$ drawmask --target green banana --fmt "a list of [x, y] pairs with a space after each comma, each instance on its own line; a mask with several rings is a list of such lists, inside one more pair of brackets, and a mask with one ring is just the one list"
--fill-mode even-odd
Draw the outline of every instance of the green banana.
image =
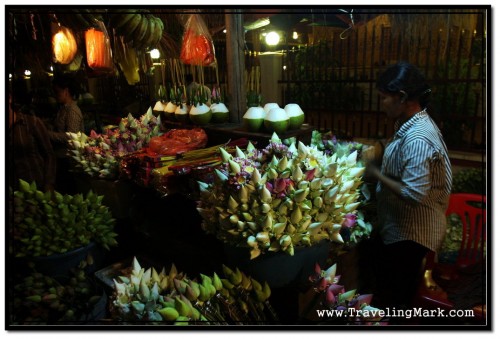
[[139, 47], [145, 36], [147, 31], [148, 25], [148, 23], [147, 16], [142, 16], [141, 22], [140, 23], [137, 28], [132, 34], [133, 35], [132, 42], [133, 40], [132, 46], [135, 48]]

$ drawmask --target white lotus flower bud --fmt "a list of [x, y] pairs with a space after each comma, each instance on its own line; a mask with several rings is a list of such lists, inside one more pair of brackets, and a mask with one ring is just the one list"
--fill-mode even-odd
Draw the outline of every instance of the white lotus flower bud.
[[260, 173], [258, 169], [254, 169], [252, 173], [252, 178], [251, 176], [252, 182], [256, 187], [260, 182], [261, 178], [261, 177]]
[[271, 142], [280, 143], [281, 143], [281, 140], [278, 135], [277, 135], [274, 131], [270, 140]]
[[302, 232], [306, 231], [310, 224], [311, 224], [312, 218], [311, 216], [307, 215], [303, 217], [303, 220], [298, 229], [298, 232]]
[[358, 202], [354, 203], [348, 204], [344, 206], [344, 211], [345, 213], [349, 213], [355, 210], [359, 206], [360, 202]]
[[237, 222], [237, 228], [239, 231], [243, 231], [245, 228], [245, 222], [244, 222], [240, 220], [240, 221]]
[[201, 181], [197, 181], [199, 186], [200, 191], [206, 191], [208, 189], [209, 185], [206, 183]]
[[256, 240], [255, 236], [252, 235], [247, 238], [247, 244], [251, 247], [253, 248], [258, 246], [258, 244]]
[[329, 164], [328, 164], [326, 169], [325, 176], [329, 177], [333, 177], [336, 174], [337, 170], [337, 163], [331, 163]]
[[268, 231], [272, 230], [273, 224], [273, 216], [271, 214], [267, 214], [267, 215], [265, 219], [264, 224], [262, 228], [267, 231]]
[[252, 142], [249, 142], [247, 146], [247, 152], [250, 153], [254, 151], [255, 149], [254, 144], [253, 146]]
[[296, 207], [292, 212], [290, 219], [293, 224], [297, 224], [301, 221], [302, 217], [302, 213], [299, 207]]
[[340, 193], [343, 193], [348, 191], [352, 188], [354, 184], [354, 180], [350, 180], [348, 181], [344, 181], [341, 188]]
[[264, 243], [269, 243], [269, 233], [267, 232], [258, 232], [256, 236], [257, 241], [266, 244]]
[[309, 189], [300, 189], [294, 192], [294, 201], [298, 203], [303, 201], [307, 196], [309, 193]]
[[296, 232], [297, 228], [295, 227], [290, 223], [291, 224], [288, 224], [286, 228], [286, 232], [289, 234], [296, 234]]
[[303, 177], [303, 172], [300, 167], [300, 166], [297, 165], [296, 167], [295, 165], [292, 174], [292, 178], [295, 182], [299, 182]]
[[329, 240], [339, 243], [344, 243], [344, 241], [342, 237], [339, 233], [335, 233], [331, 234], [329, 238], [331, 239]]
[[238, 216], [234, 214], [232, 215], [231, 215], [229, 219], [232, 224], [237, 224], [239, 220]]
[[267, 204], [263, 204], [261, 207], [261, 209], [262, 213], [266, 214], [271, 210], [271, 206], [270, 205], [266, 203]]
[[219, 148], [221, 154], [222, 160], [223, 163], [227, 163], [228, 161], [233, 159], [233, 156], [229, 153], [223, 148], [221, 148], [223, 147]]
[[321, 187], [321, 179], [319, 178], [315, 178], [311, 181], [310, 186], [311, 190], [319, 190]]
[[280, 239], [279, 241], [282, 248], [286, 248], [287, 247], [291, 244], [292, 240], [290, 236], [288, 235], [283, 235]]
[[278, 213], [280, 213], [282, 215], [287, 215], [288, 213], [288, 208], [285, 204], [281, 204], [278, 209]]
[[236, 157], [237, 156], [238, 158], [242, 158], [246, 159], [246, 156], [237, 145], [235, 148]]
[[292, 200], [290, 198], [286, 198], [285, 202], [283, 203], [287, 206], [286, 207], [290, 209], [293, 208], [294, 204]]
[[240, 202], [245, 203], [249, 202], [248, 201], [248, 188], [247, 190], [246, 186], [242, 186], [239, 191], [239, 198]]
[[136, 257], [134, 255], [132, 265], [132, 274], [134, 275], [138, 275], [141, 270], [141, 267]]
[[260, 196], [261, 201], [265, 203], [268, 203], [272, 201], [272, 197], [270, 192], [266, 187], [264, 184], [261, 189]]
[[310, 154], [309, 150], [300, 140], [298, 143], [298, 155], [301, 156], [306, 156]]
[[350, 167], [354, 167], [356, 165], [357, 155], [357, 151], [353, 151], [347, 158], [346, 161], [346, 165]]
[[244, 216], [245, 221], [253, 221], [253, 217], [250, 213], [244, 212], [242, 214], [243, 218]]
[[337, 186], [335, 186], [326, 192], [325, 198], [330, 201], [332, 201], [334, 200], [337, 193], [339, 189], [339, 187]]
[[274, 168], [278, 165], [278, 161], [275, 155], [274, 154], [270, 163], [270, 166]]
[[364, 167], [354, 167], [356, 168], [352, 168], [349, 172], [349, 175], [354, 178], [358, 178], [359, 177], [364, 173], [365, 169]]
[[284, 228], [288, 225], [285, 223], [276, 223], [273, 227], [273, 231], [275, 235], [280, 235], [286, 229]]
[[250, 258], [251, 260], [256, 258], [257, 257], [261, 254], [261, 250], [257, 247], [253, 248], [250, 252]]
[[305, 189], [309, 188], [310, 184], [310, 182], [308, 181], [302, 181], [298, 184], [298, 188], [301, 189]]
[[292, 143], [288, 149], [288, 151], [294, 155], [296, 155], [297, 151], [297, 149], [295, 145], [295, 143]]
[[334, 181], [330, 178], [324, 178], [322, 181], [322, 188], [325, 190], [329, 189], [334, 183]]
[[246, 224], [250, 230], [255, 231], [253, 232], [257, 231], [257, 224], [254, 222], [247, 222]]
[[319, 213], [316, 218], [319, 222], [325, 222], [328, 218], [329, 217], [328, 213]]
[[282, 157], [284, 158], [281, 158], [278, 164], [278, 170], [281, 172], [288, 168], [288, 158], [285, 156]]
[[313, 235], [320, 231], [321, 229], [322, 222], [314, 222], [316, 223], [311, 223], [308, 228], [309, 233], [312, 235]]
[[338, 223], [334, 223], [332, 226], [332, 231], [335, 232], [339, 232], [341, 230], [342, 226], [342, 225]]
[[217, 178], [223, 182], [227, 181], [228, 179], [228, 177], [223, 173], [219, 170], [217, 169], [215, 169], [216, 176], [219, 177]]
[[236, 174], [242, 171], [240, 165], [232, 160], [229, 160], [229, 168], [232, 174]]
[[239, 205], [237, 201], [236, 201], [231, 195], [228, 200], [228, 206], [229, 210], [233, 213], [237, 212], [237, 209]]
[[313, 203], [315, 207], [320, 208], [323, 206], [323, 200], [322, 198], [318, 196], [319, 197], [314, 198], [314, 202]]
[[271, 168], [267, 173], [269, 179], [276, 179], [279, 175], [277, 171], [273, 168]]

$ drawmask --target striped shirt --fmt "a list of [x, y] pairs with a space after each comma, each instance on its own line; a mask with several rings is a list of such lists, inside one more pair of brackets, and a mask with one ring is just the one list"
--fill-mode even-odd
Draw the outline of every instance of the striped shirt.
[[71, 132], [75, 133], [84, 131], [84, 124], [82, 112], [75, 102], [63, 105], [57, 113], [54, 123], [54, 131], [49, 131], [49, 137], [52, 142], [57, 155], [60, 157], [65, 155], [67, 148], [67, 143], [68, 137], [65, 132]]
[[381, 170], [383, 174], [401, 183], [402, 187], [400, 197], [379, 182], [377, 186], [377, 198], [378, 212], [381, 228], [381, 234], [385, 244], [389, 244], [405, 240], [412, 240], [434, 251], [438, 249], [444, 238], [446, 231], [446, 218], [445, 214], [452, 185], [452, 175], [450, 162], [447, 153], [447, 149], [439, 129], [428, 115], [425, 109], [415, 115], [403, 124], [396, 122], [394, 139], [386, 146]]

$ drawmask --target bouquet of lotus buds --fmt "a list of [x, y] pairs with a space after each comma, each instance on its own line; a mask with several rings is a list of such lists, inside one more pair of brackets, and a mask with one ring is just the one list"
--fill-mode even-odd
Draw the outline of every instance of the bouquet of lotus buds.
[[142, 268], [134, 256], [130, 276], [120, 276], [114, 279], [114, 291], [111, 311], [112, 317], [122, 321], [138, 321], [162, 324], [184, 325], [195, 324], [201, 325], [228, 324], [238, 324], [262, 322], [277, 322], [277, 316], [268, 301], [271, 291], [267, 283], [261, 284], [237, 269], [233, 270], [223, 265], [223, 279], [215, 273], [211, 276], [200, 274], [200, 279], [189, 279], [185, 274], [178, 272], [176, 267], [173, 263], [168, 274], [164, 268], [158, 273], [155, 268]]
[[160, 135], [160, 128], [161, 124], [160, 117], [155, 117], [150, 109], [140, 119], [136, 119], [130, 114], [121, 120], [117, 128], [109, 129], [104, 134], [99, 134], [92, 130], [89, 136], [81, 132], [75, 133], [68, 132], [69, 140], [68, 139], [70, 153], [72, 157], [76, 162], [76, 166], [91, 177], [95, 177], [109, 179], [114, 179], [118, 176], [119, 163], [118, 159], [123, 156], [141, 149], [147, 146], [152, 137]]
[[356, 220], [357, 208], [359, 204], [359, 187], [362, 183], [363, 165], [357, 158], [357, 152], [341, 156], [335, 154], [327, 155], [313, 146], [307, 146], [300, 142], [286, 146], [274, 133], [270, 143], [265, 149], [258, 150], [250, 143], [245, 152], [237, 147], [234, 157], [221, 148], [223, 163], [216, 171], [214, 183], [199, 182], [200, 194], [198, 210], [202, 217], [204, 230], [215, 235], [224, 242], [237, 246], [247, 246], [252, 259], [268, 252], [284, 251], [293, 256], [295, 247], [310, 246], [325, 239], [340, 243], [345, 242], [340, 233], [343, 227], [348, 227]]
[[344, 286], [339, 284], [341, 276], [337, 274], [337, 263], [324, 270], [316, 263], [314, 273], [309, 278], [314, 290], [317, 294], [317, 298], [312, 299], [303, 315], [307, 316], [316, 306], [318, 316], [322, 317], [327, 316], [335, 321], [346, 322], [350, 324], [375, 325], [384, 324], [380, 322], [384, 316], [383, 311], [370, 305], [373, 295], [371, 294], [362, 294], [356, 293], [356, 289], [346, 291]]

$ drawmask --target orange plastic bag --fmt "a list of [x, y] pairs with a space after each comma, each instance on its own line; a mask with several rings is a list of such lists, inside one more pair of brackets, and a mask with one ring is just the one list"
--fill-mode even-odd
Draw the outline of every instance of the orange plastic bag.
[[212, 38], [202, 18], [199, 14], [191, 14], [186, 22], [181, 51], [180, 59], [184, 64], [209, 66], [215, 63], [215, 52]]
[[87, 62], [89, 66], [92, 70], [105, 72], [109, 72], [113, 71], [113, 61], [110, 40], [106, 29], [101, 20], [97, 22], [98, 29], [91, 27], [85, 33], [85, 38]]

